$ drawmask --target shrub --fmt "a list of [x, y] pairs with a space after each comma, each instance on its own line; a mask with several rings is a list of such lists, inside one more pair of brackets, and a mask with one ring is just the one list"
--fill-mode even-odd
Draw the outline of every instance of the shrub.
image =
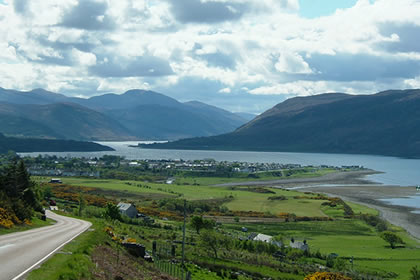
[[394, 249], [396, 244], [405, 244], [403, 240], [396, 234], [392, 232], [387, 231], [385, 232], [384, 232], [380, 235], [382, 239], [383, 239], [390, 244], [391, 248]]
[[414, 266], [410, 271], [411, 275], [410, 280], [420, 280], [420, 269], [416, 266]]
[[266, 199], [270, 200], [287, 200], [287, 199], [284, 195], [280, 195], [278, 196], [271, 196]]
[[316, 272], [316, 273], [309, 275], [308, 275], [303, 279], [306, 280], [352, 280], [352, 279], [343, 275], [338, 273], [324, 272]]
[[9, 228], [13, 227], [15, 224], [19, 224], [21, 223], [14, 213], [3, 208], [0, 208], [0, 227]]

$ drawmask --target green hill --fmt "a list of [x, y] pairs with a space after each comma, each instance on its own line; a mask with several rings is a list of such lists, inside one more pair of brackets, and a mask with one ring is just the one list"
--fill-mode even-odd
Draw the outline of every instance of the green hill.
[[420, 157], [420, 94], [420, 90], [392, 90], [370, 95], [350, 95], [338, 93], [328, 94], [306, 97], [293, 98], [277, 105], [231, 133], [212, 137], [192, 138], [163, 144], [147, 145], [148, 148], [247, 150], [264, 151], [347, 153], [373, 154], [410, 157]]
[[0, 153], [7, 153], [8, 151], [23, 152], [66, 152], [99, 151], [112, 151], [113, 149], [107, 146], [106, 146], [91, 142], [85, 142], [70, 140], [60, 140], [44, 139], [28, 138], [6, 137], [2, 134], [0, 134]]
[[111, 140], [132, 139], [134, 138], [128, 130], [115, 120], [101, 113], [76, 104], [68, 103], [60, 103], [41, 105], [23, 104], [12, 104], [0, 103], [0, 120], [2, 124], [0, 128], [0, 132], [8, 135], [30, 137], [64, 139], [91, 140]]

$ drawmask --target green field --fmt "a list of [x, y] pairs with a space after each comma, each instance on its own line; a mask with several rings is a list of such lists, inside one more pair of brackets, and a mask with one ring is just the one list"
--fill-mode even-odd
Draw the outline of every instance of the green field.
[[287, 171], [285, 170], [266, 172], [260, 172], [254, 173], [250, 177], [248, 173], [236, 173], [234, 177], [219, 177], [177, 176], [175, 183], [182, 185], [188, 184], [189, 186], [194, 184], [207, 186], [212, 185], [228, 183], [236, 182], [259, 181], [281, 180], [284, 179], [293, 179], [302, 178], [319, 177], [330, 173], [339, 172], [338, 170], [331, 168], [318, 169], [311, 168], [305, 167], [307, 168], [302, 168], [287, 176], [285, 175], [281, 177], [273, 175], [277, 172], [280, 172], [286, 175]]
[[375, 270], [394, 272], [399, 274], [398, 279], [409, 279], [409, 269], [420, 262], [420, 243], [414, 240], [404, 231], [400, 229], [396, 232], [401, 236], [406, 244], [404, 248], [391, 249], [387, 243], [379, 237], [377, 232], [373, 228], [358, 220], [338, 220], [330, 222], [310, 222], [288, 223], [266, 224], [262, 225], [250, 224], [233, 224], [225, 225], [226, 228], [234, 230], [240, 230], [242, 226], [246, 226], [250, 232], [259, 232], [271, 235], [282, 235], [287, 245], [292, 237], [298, 240], [307, 240], [312, 251], [319, 251], [324, 254], [337, 253], [340, 257], [349, 258], [354, 257], [354, 263], [355, 267], [366, 271]]
[[[271, 188], [251, 187], [219, 187], [189, 184], [185, 185], [175, 184], [170, 185], [145, 182], [78, 178], [62, 178], [63, 183], [76, 186], [82, 186], [115, 191], [126, 194], [125, 198], [135, 194], [153, 194], [162, 197], [184, 198], [193, 201], [229, 198], [225, 205], [230, 211], [251, 211], [274, 214], [285, 213], [292, 213], [298, 216], [317, 217], [330, 217], [335, 221], [323, 221], [289, 222], [270, 224], [262, 223], [245, 224], [240, 222], [233, 224], [223, 224], [224, 229], [241, 234], [241, 228], [245, 226], [249, 232], [257, 232], [272, 235], [282, 235], [287, 244], [291, 237], [300, 240], [307, 240], [312, 252], [319, 251], [323, 254], [337, 253], [341, 257], [348, 259], [354, 256], [354, 268], [360, 271], [370, 272], [374, 271], [393, 272], [399, 275], [396, 279], [409, 279], [409, 269], [420, 262], [420, 243], [412, 238], [404, 231], [395, 227], [391, 228], [406, 242], [405, 246], [392, 250], [387, 243], [379, 237], [379, 233], [372, 227], [357, 219], [345, 219], [342, 204], [332, 207], [322, 204], [328, 201], [323, 199], [312, 199], [316, 194]], [[359, 204], [348, 202], [355, 214], [362, 214], [378, 215], [378, 211]], [[269, 200], [268, 197], [283, 196], [282, 200]], [[143, 201], [133, 199], [137, 206], [142, 206]], [[50, 178], [36, 178], [37, 181], [46, 182]], [[146, 185], [151, 188], [142, 188], [137, 185]], [[150, 240], [144, 240], [150, 247]], [[267, 269], [266, 275], [271, 275]], [[204, 273], [201, 269], [198, 273]]]
[[[150, 189], [141, 188], [136, 186], [139, 182], [131, 181], [109, 180], [103, 180], [76, 178], [62, 178], [64, 184], [97, 188], [108, 190], [114, 190], [145, 194], [149, 193], [176, 197], [176, 195], [169, 192], [181, 193], [183, 198], [190, 200], [201, 200], [218, 199], [233, 196], [233, 200], [225, 205], [232, 211], [246, 211], [269, 212], [272, 214], [277, 214], [282, 212], [293, 213], [299, 216], [306, 216], [310, 217], [317, 216], [326, 216], [321, 209], [322, 200], [300, 199], [294, 199], [293, 196], [301, 196], [303, 193], [272, 188], [268, 188], [272, 193], [260, 193], [253, 191], [253, 188], [241, 187], [232, 188], [228, 187], [199, 186], [187, 185], [174, 185], [147, 183], [141, 183], [148, 185]], [[279, 200], [267, 200], [270, 196], [284, 195], [288, 200], [277, 201]], [[46, 182], [50, 179], [39, 179], [37, 180]], [[309, 197], [315, 195], [305, 195]]]

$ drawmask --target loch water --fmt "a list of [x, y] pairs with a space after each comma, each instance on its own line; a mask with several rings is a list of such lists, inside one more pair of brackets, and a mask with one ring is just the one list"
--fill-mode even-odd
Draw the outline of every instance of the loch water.
[[329, 165], [333, 166], [356, 165], [382, 172], [384, 173], [367, 176], [369, 180], [387, 185], [414, 186], [420, 185], [420, 159], [409, 159], [385, 156], [367, 155], [343, 154], [313, 153], [268, 152], [234, 151], [213, 151], [191, 150], [172, 150], [150, 149], [134, 147], [140, 142], [125, 141], [123, 142], [97, 142], [111, 147], [116, 151], [96, 152], [65, 152], [19, 153], [23, 156], [36, 156], [40, 154], [73, 157], [100, 157], [104, 155], [119, 155], [131, 160], [152, 159], [156, 160], [161, 159], [181, 159], [185, 160], [204, 159], [214, 159], [218, 161], [231, 161], [269, 163], [281, 163], [285, 164], [289, 163], [305, 165]]

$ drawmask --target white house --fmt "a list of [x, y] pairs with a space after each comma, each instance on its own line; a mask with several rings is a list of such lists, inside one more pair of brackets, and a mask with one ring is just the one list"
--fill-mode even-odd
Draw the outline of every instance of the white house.
[[272, 241], [273, 237], [271, 236], [259, 233], [256, 237], [254, 237], [253, 241], [261, 241], [269, 243]]
[[251, 240], [256, 241], [260, 241], [272, 244], [277, 246], [280, 247], [282, 246], [282, 243], [279, 241], [275, 241], [272, 236], [259, 233]]
[[137, 211], [136, 207], [133, 204], [121, 202], [116, 206], [120, 209], [119, 210], [122, 215], [125, 215], [131, 218], [136, 218], [137, 216]]

